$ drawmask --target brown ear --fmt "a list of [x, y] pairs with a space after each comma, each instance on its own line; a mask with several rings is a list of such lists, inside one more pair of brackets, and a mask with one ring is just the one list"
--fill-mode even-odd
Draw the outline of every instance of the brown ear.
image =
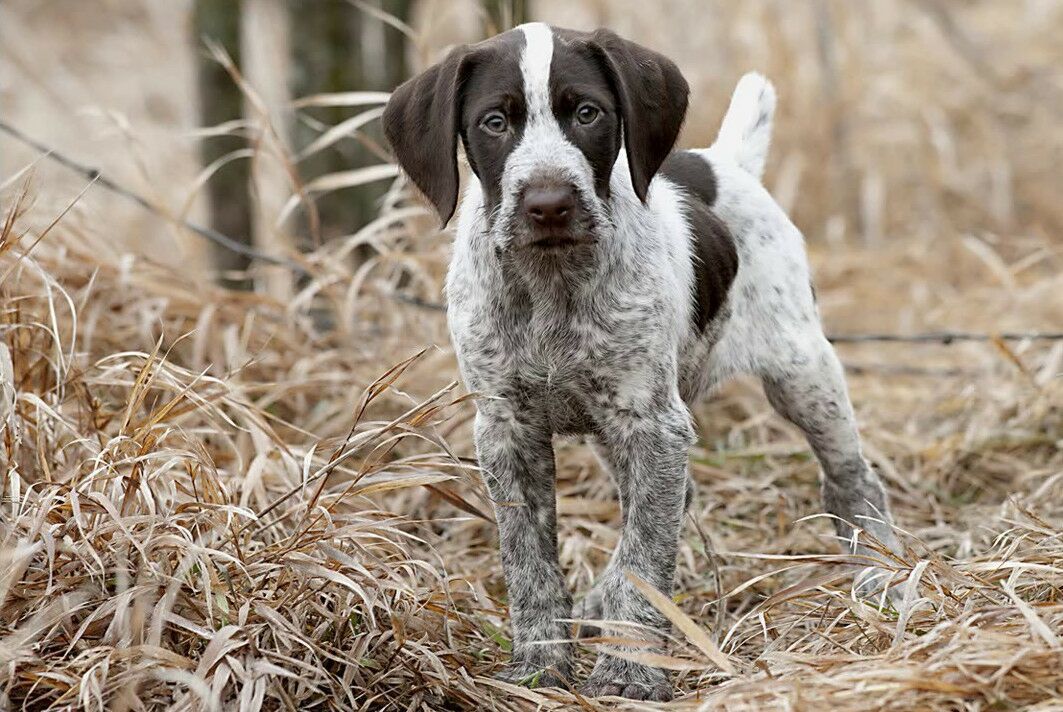
[[462, 66], [469, 52], [467, 46], [453, 49], [444, 60], [404, 83], [393, 92], [382, 116], [383, 130], [400, 166], [434, 205], [445, 226], [455, 211], [459, 186], [459, 177], [456, 152], [460, 117], [460, 89]]
[[677, 66], [664, 56], [622, 38], [609, 30], [601, 29], [593, 33], [592, 42], [602, 56], [620, 102], [625, 145], [633, 187], [638, 198], [645, 202], [649, 184], [664, 160], [671, 151], [678, 136], [688, 105], [689, 87]]

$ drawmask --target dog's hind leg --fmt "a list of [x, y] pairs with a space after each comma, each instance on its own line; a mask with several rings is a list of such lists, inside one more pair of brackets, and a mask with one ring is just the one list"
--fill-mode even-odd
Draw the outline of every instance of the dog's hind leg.
[[[733, 372], [752, 372], [762, 379], [768, 398], [777, 411], [802, 430], [822, 467], [824, 507], [835, 519], [835, 527], [849, 552], [874, 559], [884, 558], [867, 539], [869, 534], [887, 551], [898, 556], [903, 552], [894, 533], [882, 485], [863, 455], [841, 365], [822, 331], [817, 312], [801, 234], [757, 179], [767, 135], [766, 123], [755, 118], [771, 113], [756, 107], [773, 106], [771, 89], [755, 78], [743, 82], [729, 112], [731, 129], [721, 131], [721, 139], [703, 154], [711, 161], [718, 178], [718, 198], [713, 208], [734, 236], [741, 266], [729, 294], [731, 314], [709, 362], [713, 381], [718, 382]], [[857, 580], [861, 593], [872, 593], [886, 582], [885, 571], [869, 567]]]
[[[763, 359], [760, 371], [766, 395], [775, 409], [803, 432], [822, 468], [822, 493], [825, 510], [833, 516], [835, 529], [847, 552], [889, 565], [898, 563], [890, 554], [899, 556], [904, 552], [894, 532], [885, 494], [880, 480], [863, 455], [852, 406], [847, 391], [842, 368], [830, 344], [822, 334], [805, 333], [799, 337], [785, 339], [787, 343], [777, 345], [770, 358]], [[871, 565], [870, 560], [857, 579], [857, 592], [868, 596], [881, 591], [889, 581], [888, 569]]]

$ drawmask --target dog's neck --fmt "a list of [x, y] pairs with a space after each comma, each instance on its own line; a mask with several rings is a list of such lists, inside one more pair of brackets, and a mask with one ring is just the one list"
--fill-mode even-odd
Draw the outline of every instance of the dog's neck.
[[[600, 301], [602, 294], [592, 286], [601, 283], [602, 263], [597, 254], [589, 254], [579, 258], [571, 255], [541, 256], [521, 256], [517, 259], [502, 259], [499, 265], [505, 287], [506, 298], [524, 301], [536, 316], [549, 322], [565, 321], [570, 316], [590, 310]], [[588, 247], [586, 252], [596, 252], [596, 247]]]

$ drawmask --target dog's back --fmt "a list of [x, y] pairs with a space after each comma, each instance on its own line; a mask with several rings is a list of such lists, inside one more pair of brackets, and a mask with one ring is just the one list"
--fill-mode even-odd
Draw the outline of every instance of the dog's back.
[[[717, 177], [710, 161], [701, 150], [677, 150], [670, 154], [661, 167], [659, 174], [685, 193], [685, 216], [691, 233], [694, 276], [695, 307], [692, 315], [695, 331], [702, 333], [724, 306], [739, 266], [734, 240], [727, 227], [712, 210], [718, 196]], [[772, 84], [759, 73], [747, 73], [737, 85], [714, 146], [717, 161], [728, 158], [758, 180], [762, 176], [770, 144], [776, 97]]]

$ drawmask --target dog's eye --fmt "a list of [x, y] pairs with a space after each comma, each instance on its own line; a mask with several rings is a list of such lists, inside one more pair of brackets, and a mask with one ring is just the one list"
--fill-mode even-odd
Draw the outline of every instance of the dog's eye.
[[481, 120], [480, 125], [487, 132], [494, 135], [501, 135], [505, 133], [508, 128], [508, 122], [505, 116], [499, 112], [491, 112]]
[[584, 103], [577, 108], [576, 117], [578, 122], [583, 125], [591, 125], [599, 117], [600, 111], [597, 107], [589, 103]]

